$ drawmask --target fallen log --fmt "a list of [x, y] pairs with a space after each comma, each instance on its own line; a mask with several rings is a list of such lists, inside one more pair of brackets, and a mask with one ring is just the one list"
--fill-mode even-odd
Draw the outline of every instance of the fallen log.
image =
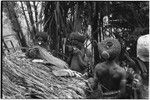
[[[64, 61], [56, 57], [55, 57], [49, 52], [44, 48], [43, 48], [39, 46], [35, 46], [29, 50], [30, 51], [26, 53], [29, 53], [26, 55], [31, 55], [35, 57], [35, 59], [38, 58], [40, 58], [47, 61], [47, 63], [48, 63], [52, 64], [61, 69], [68, 69], [68, 64]], [[32, 53], [35, 51], [37, 53]], [[38, 51], [39, 52], [36, 51], [37, 49]], [[30, 52], [31, 51], [33, 52]]]

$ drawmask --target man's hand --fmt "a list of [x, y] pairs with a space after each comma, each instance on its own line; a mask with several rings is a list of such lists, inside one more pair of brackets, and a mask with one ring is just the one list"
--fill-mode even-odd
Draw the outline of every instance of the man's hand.
[[77, 48], [73, 47], [73, 53], [77, 54], [82, 52]]
[[133, 83], [132, 83], [135, 88], [140, 88], [138, 87], [142, 86], [142, 78], [139, 74], [135, 74], [134, 76]]

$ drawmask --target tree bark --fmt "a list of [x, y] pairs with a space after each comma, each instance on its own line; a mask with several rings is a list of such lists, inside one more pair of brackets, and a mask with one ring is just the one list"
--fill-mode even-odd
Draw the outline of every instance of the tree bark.
[[[24, 8], [23, 3], [24, 2], [20, 1], [21, 2], [21, 6], [23, 11], [23, 14], [25, 18], [28, 30], [30, 33], [31, 35], [31, 32], [28, 20], [27, 21], [27, 16], [26, 16]], [[28, 36], [29, 38], [29, 35]]]
[[37, 7], [34, 0], [33, 3], [35, 13], [35, 17], [36, 29], [38, 29], [38, 23], [37, 25], [38, 20], [37, 16], [38, 17]]
[[56, 35], [55, 39], [56, 41], [55, 42], [56, 46], [55, 50], [58, 50], [59, 52], [59, 46], [60, 48], [59, 43], [60, 33], [59, 35], [60, 31], [60, 16], [59, 18], [60, 10], [60, 3], [58, 1], [56, 4], [56, 9], [54, 10], [55, 12], [55, 20], [57, 28], [56, 29]]
[[[92, 17], [92, 23], [93, 21], [92, 26], [92, 34], [94, 32], [96, 33], [93, 34], [92, 35], [95, 41], [96, 40], [98, 43], [98, 35], [99, 31], [97, 31], [98, 26], [97, 28], [98, 24], [98, 19], [99, 21], [98, 16], [99, 7], [98, 3], [94, 2], [93, 5], [95, 9], [92, 8], [93, 7], [90, 7], [94, 10], [95, 10], [94, 13], [94, 17]], [[98, 48], [97, 44], [94, 48], [94, 56], [95, 64], [99, 63], [100, 61]], [[91, 16], [93, 14], [92, 12]]]
[[[24, 37], [23, 33], [21, 29], [21, 26], [18, 20], [17, 15], [14, 9], [15, 2], [6, 2], [7, 5], [8, 15], [12, 25], [12, 29], [16, 32], [16, 36], [18, 40], [20, 45], [23, 47], [28, 47], [26, 42], [25, 35]], [[23, 49], [22, 51], [24, 51]]]
[[31, 32], [32, 31], [31, 37], [33, 40], [34, 43], [35, 41], [36, 29], [34, 23], [33, 14], [31, 8], [30, 2], [28, 2], [30, 1], [26, 2], [26, 4], [29, 16], [32, 28]]

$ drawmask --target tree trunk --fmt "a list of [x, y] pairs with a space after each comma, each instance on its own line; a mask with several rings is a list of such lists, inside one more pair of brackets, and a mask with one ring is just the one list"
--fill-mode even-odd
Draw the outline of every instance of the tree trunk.
[[78, 31], [77, 28], [77, 24], [78, 20], [77, 22], [77, 17], [78, 13], [77, 15], [78, 11], [78, 4], [75, 5], [74, 18], [74, 30], [73, 28], [74, 32], [77, 31]]
[[34, 43], [35, 41], [36, 29], [34, 23], [33, 14], [31, 8], [30, 2], [28, 1], [27, 0], [26, 4], [29, 16], [32, 28], [31, 32], [32, 31], [31, 37], [33, 40]]
[[37, 6], [35, 5], [35, 1], [33, 1], [34, 9], [35, 13], [35, 17], [36, 29], [38, 29], [38, 23], [37, 25], [38, 20], [37, 16], [38, 18]]
[[58, 1], [56, 4], [56, 9], [54, 11], [55, 13], [55, 17], [56, 27], [57, 25], [56, 30], [56, 34], [54, 35], [56, 35], [55, 39], [56, 41], [55, 42], [56, 46], [55, 50], [58, 50], [59, 52], [59, 43], [60, 33], [59, 35], [60, 31], [60, 16], [59, 18], [60, 10], [60, 3]]
[[[99, 18], [100, 16], [99, 20], [99, 24], [100, 26], [99, 25], [100, 29], [100, 33], [99, 31], [100, 38], [100, 42], [104, 39], [103, 30], [103, 23], [104, 11], [104, 7], [102, 6], [100, 8], [100, 13], [99, 11], [100, 15]], [[104, 4], [103, 1], [100, 5], [105, 5]]]
[[62, 24], [62, 28], [64, 33], [63, 33], [66, 38], [67, 32], [68, 29], [67, 28], [67, 23], [66, 18], [67, 20], [69, 7], [67, 4], [67, 0], [66, 2], [62, 1], [64, 2], [60, 2], [61, 7], [62, 5], [63, 10], [63, 14], [61, 20], [62, 18], [61, 22]]
[[[92, 23], [93, 21], [92, 26], [92, 34], [93, 32], [95, 33], [91, 35], [93, 35], [94, 41], [95, 39], [98, 43], [98, 35], [99, 31], [97, 31], [98, 26], [97, 28], [98, 24], [98, 19], [99, 21], [98, 17], [98, 13], [99, 7], [98, 3], [94, 2], [93, 5], [95, 9], [93, 10], [95, 10], [94, 13], [94, 17], [91, 19], [93, 19]], [[98, 48], [97, 44], [94, 48], [94, 56], [95, 64], [99, 63], [100, 61]], [[91, 13], [91, 15], [92, 15], [92, 14]]]
[[[16, 35], [20, 45], [23, 47], [28, 47], [26, 41], [25, 36], [24, 36], [22, 31], [21, 28], [20, 24], [18, 20], [17, 15], [14, 9], [15, 2], [6, 2], [7, 5], [8, 15], [12, 25], [12, 29], [16, 32], [17, 35]], [[24, 51], [23, 49], [22, 51]]]
[[44, 32], [48, 32], [49, 36], [51, 33], [50, 31], [49, 33], [49, 24], [52, 24], [50, 22], [52, 21], [49, 20], [51, 16], [51, 19], [54, 13], [55, 6], [54, 2], [55, 3], [54, 1], [48, 2], [49, 1], [45, 2], [45, 5], [47, 6], [43, 7], [44, 9], [44, 17], [45, 15], [44, 20], [44, 24], [45, 22], [44, 28]]
[[[23, 11], [23, 14], [25, 18], [28, 30], [30, 33], [31, 35], [31, 32], [28, 20], [27, 21], [27, 16], [26, 16], [23, 4], [22, 0], [21, 2], [21, 6]], [[28, 37], [29, 39], [29, 34]]]
[[[38, 21], [37, 25], [38, 27], [37, 28], [40, 33], [42, 30], [42, 17], [43, 11], [43, 7], [45, 3], [46, 2], [41, 2], [41, 6], [40, 11], [38, 17]], [[44, 32], [46, 32], [45, 29]], [[44, 28], [44, 25], [43, 26]]]

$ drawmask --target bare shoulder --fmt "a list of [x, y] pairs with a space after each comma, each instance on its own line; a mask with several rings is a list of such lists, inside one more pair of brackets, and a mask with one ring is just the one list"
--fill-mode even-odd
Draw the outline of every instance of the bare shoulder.
[[118, 65], [117, 67], [118, 71], [118, 72], [122, 77], [126, 77], [126, 72], [124, 68], [123, 68]]
[[95, 69], [101, 69], [105, 68], [105, 64], [103, 63], [98, 63], [95, 67]]
[[103, 63], [98, 63], [95, 67], [94, 71], [97, 72], [102, 72], [106, 70], [105, 64]]
[[106, 69], [104, 66], [105, 66], [104, 63], [99, 63], [95, 66], [94, 71], [94, 79], [96, 80], [100, 78], [102, 76]]

